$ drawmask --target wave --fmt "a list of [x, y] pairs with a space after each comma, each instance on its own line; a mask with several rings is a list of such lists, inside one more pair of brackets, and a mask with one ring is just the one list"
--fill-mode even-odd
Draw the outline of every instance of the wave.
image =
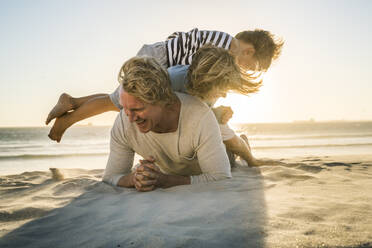
[[0, 155], [0, 160], [17, 159], [37, 159], [48, 158], [67, 157], [72, 157], [91, 156], [102, 156], [110, 154], [107, 152], [98, 152], [96, 153], [75, 153], [55, 154], [27, 154], [7, 155]]
[[80, 142], [74, 143], [54, 144], [40, 143], [28, 144], [10, 143], [6, 143], [2, 144], [0, 141], [0, 148], [3, 149], [15, 149], [36, 148], [56, 148], [60, 149], [61, 147], [66, 148], [83, 147], [81, 146], [88, 147], [108, 147], [110, 142], [106, 141], [104, 142], [84, 142], [86, 143]]
[[261, 150], [268, 149], [283, 149], [302, 148], [313, 148], [332, 147], [349, 147], [372, 146], [372, 143], [356, 143], [352, 144], [328, 144], [320, 145], [322, 144], [306, 145], [297, 145], [279, 146], [252, 146], [253, 149]]
[[372, 138], [372, 134], [336, 134], [332, 135], [328, 134], [326, 135], [297, 135], [299, 136], [293, 135], [279, 135], [275, 136], [275, 135], [270, 136], [262, 135], [263, 136], [256, 135], [258, 136], [252, 135], [247, 135], [250, 140], [288, 140], [309, 139], [319, 139], [340, 138]]
[[32, 144], [28, 145], [20, 144], [0, 144], [0, 148], [3, 149], [16, 149], [33, 148], [42, 148], [47, 146], [44, 145]]
[[[85, 153], [78, 153], [46, 154], [13, 154], [9, 155], [9, 154], [0, 155], [0, 160], [25, 159], [45, 159], [50, 158], [73, 157], [77, 157], [100, 156], [105, 156], [109, 154], [109, 152], [87, 152]], [[299, 145], [288, 145], [266, 146], [252, 146], [253, 149], [257, 150], [280, 149], [313, 148], [318, 148], [341, 147], [359, 147], [372, 146], [372, 143], [354, 143], [352, 144], [321, 144]]]

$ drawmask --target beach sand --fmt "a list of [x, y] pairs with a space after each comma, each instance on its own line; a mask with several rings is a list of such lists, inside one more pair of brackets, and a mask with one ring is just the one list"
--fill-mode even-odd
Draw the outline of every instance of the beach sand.
[[133, 189], [115, 188], [100, 182], [103, 170], [59, 169], [63, 177], [52, 177], [51, 172], [28, 172], [17, 175], [0, 176], [0, 247], [372, 247], [372, 155], [357, 155], [351, 156], [313, 157], [282, 159], [274, 165], [251, 168], [239, 166], [233, 170], [233, 179], [206, 184], [181, 186], [144, 193], [137, 192]]

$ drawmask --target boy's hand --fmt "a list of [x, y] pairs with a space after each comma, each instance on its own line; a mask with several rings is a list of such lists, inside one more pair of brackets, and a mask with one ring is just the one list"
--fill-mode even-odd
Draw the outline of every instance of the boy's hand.
[[212, 109], [216, 117], [217, 121], [221, 124], [226, 124], [231, 118], [233, 114], [233, 110], [228, 106], [220, 106], [216, 108], [214, 108]]

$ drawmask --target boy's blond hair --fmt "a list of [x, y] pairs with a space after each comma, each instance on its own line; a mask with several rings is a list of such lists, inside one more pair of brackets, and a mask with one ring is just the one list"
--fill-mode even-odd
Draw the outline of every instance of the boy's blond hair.
[[186, 85], [186, 89], [189, 94], [205, 99], [209, 99], [214, 98], [217, 93], [226, 93], [229, 91], [235, 92], [246, 95], [250, 93], [257, 92], [263, 81], [254, 82], [255, 78], [250, 75], [243, 72], [237, 65], [234, 58], [227, 50], [207, 44], [197, 51], [194, 56], [188, 71], [188, 82]]

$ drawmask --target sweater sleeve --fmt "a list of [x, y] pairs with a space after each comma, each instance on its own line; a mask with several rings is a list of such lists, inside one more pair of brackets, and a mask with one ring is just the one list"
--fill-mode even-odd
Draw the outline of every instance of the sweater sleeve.
[[120, 103], [120, 98], [119, 94], [120, 90], [120, 86], [118, 86], [115, 90], [114, 92], [113, 92], [109, 95], [110, 99], [115, 106], [119, 109], [123, 109], [123, 108]]
[[223, 142], [221, 136], [217, 121], [214, 116], [210, 109], [201, 121], [200, 121], [195, 138], [198, 162], [201, 168], [202, 174], [194, 176], [191, 176], [191, 184], [203, 183], [213, 181], [221, 180], [227, 178], [231, 178], [231, 172], [230, 165]]
[[102, 180], [107, 183], [116, 186], [121, 177], [131, 173], [131, 168], [133, 164], [134, 155], [134, 151], [130, 147], [127, 142], [124, 131], [124, 125], [122, 117], [122, 110], [118, 115], [116, 119], [113, 127], [111, 131], [110, 146], [110, 151], [108, 160], [104, 174]]

